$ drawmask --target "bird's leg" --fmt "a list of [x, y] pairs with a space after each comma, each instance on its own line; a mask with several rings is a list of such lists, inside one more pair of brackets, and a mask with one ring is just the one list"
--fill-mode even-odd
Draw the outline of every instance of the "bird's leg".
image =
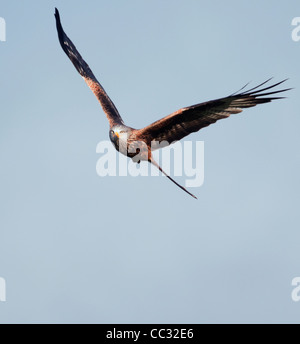
[[194, 198], [197, 199], [197, 197], [188, 191], [186, 188], [179, 184], [166, 173], [158, 164], [153, 158], [151, 155], [148, 161], [154, 165], [169, 179], [179, 187]]

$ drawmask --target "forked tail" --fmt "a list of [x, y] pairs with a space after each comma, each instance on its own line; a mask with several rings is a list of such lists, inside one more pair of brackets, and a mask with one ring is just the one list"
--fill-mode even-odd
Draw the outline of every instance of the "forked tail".
[[188, 191], [186, 188], [179, 184], [166, 173], [158, 164], [151, 156], [149, 159], [149, 162], [156, 166], [166, 177], [174, 183], [180, 188], [190, 195], [194, 198], [197, 199], [197, 197]]

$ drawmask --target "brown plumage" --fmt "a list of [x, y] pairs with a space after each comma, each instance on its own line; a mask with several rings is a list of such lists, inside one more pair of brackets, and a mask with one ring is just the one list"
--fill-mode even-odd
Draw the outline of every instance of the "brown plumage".
[[57, 28], [58, 36], [61, 46], [66, 54], [69, 58], [79, 73], [83, 78], [89, 87], [95, 95], [99, 101], [108, 120], [111, 126], [118, 124], [123, 124], [123, 121], [117, 109], [107, 94], [102, 86], [98, 81], [91, 70], [88, 65], [83, 59], [72, 42], [65, 33], [62, 27], [60, 19], [59, 11], [55, 9], [56, 26]]
[[253, 88], [246, 91], [242, 92], [247, 85], [237, 92], [229, 96], [183, 108], [141, 129], [134, 129], [125, 125], [117, 109], [101, 85], [97, 80], [88, 65], [83, 59], [72, 42], [65, 33], [62, 27], [58, 10], [55, 9], [56, 24], [60, 43], [63, 49], [75, 67], [99, 101], [106, 115], [110, 125], [109, 137], [117, 150], [131, 158], [138, 163], [142, 160], [148, 161], [153, 164], [172, 181], [186, 192], [195, 198], [196, 197], [166, 174], [158, 164], [153, 159], [151, 152], [156, 149], [162, 147], [158, 145], [164, 141], [170, 144], [183, 138], [188, 135], [201, 129], [221, 119], [229, 117], [232, 114], [240, 113], [243, 109], [284, 98], [273, 96], [291, 89], [285, 89], [273, 91], [272, 89], [281, 84], [286, 80], [271, 85], [267, 87], [260, 88], [272, 79], [270, 79]]
[[264, 93], [263, 92], [281, 84], [286, 80], [262, 89], [257, 89], [272, 79], [270, 79], [252, 89], [242, 93], [234, 94], [230, 96], [206, 102], [183, 108], [139, 130], [138, 131], [137, 136], [141, 136], [149, 145], [152, 140], [161, 141], [166, 141], [170, 143], [181, 139], [193, 132], [195, 132], [221, 119], [227, 118], [232, 114], [236, 114], [242, 112], [243, 109], [255, 106], [258, 104], [268, 103], [276, 99], [281, 99], [284, 97], [274, 97], [262, 98], [260, 97], [283, 92], [290, 89], [287, 89]]

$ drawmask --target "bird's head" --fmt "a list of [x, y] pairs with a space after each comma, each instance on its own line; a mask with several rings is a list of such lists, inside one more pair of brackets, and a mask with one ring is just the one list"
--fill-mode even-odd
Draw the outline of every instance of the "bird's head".
[[115, 126], [110, 129], [109, 134], [110, 139], [115, 146], [118, 147], [119, 147], [120, 140], [122, 142], [127, 142], [127, 140], [129, 133], [130, 129], [124, 126]]

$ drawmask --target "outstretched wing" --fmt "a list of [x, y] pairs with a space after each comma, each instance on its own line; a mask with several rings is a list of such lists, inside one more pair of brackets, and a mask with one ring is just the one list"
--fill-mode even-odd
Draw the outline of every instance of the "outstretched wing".
[[101, 85], [97, 80], [88, 65], [83, 59], [72, 42], [65, 33], [62, 27], [60, 19], [59, 11], [55, 8], [55, 12], [56, 24], [59, 40], [62, 48], [73, 64], [77, 70], [83, 78], [89, 87], [93, 92], [99, 101], [106, 115], [111, 126], [118, 124], [124, 124], [122, 119], [115, 106]]
[[[232, 114], [236, 114], [242, 112], [243, 109], [255, 106], [258, 104], [268, 103], [276, 99], [282, 99], [283, 97], [263, 97], [290, 90], [288, 89], [280, 90], [269, 92], [264, 92], [277, 86], [287, 80], [284, 80], [268, 87], [257, 89], [272, 79], [269, 79], [263, 83], [245, 92], [241, 92], [247, 85], [240, 90], [238, 94], [233, 94], [227, 97], [206, 102], [183, 108], [137, 131], [136, 134], [137, 139], [144, 140], [150, 145], [152, 141], [161, 142], [166, 141], [170, 144], [175, 141], [179, 140], [193, 132], [195, 132], [221, 119], [229, 117]], [[152, 146], [155, 150], [159, 146]]]

